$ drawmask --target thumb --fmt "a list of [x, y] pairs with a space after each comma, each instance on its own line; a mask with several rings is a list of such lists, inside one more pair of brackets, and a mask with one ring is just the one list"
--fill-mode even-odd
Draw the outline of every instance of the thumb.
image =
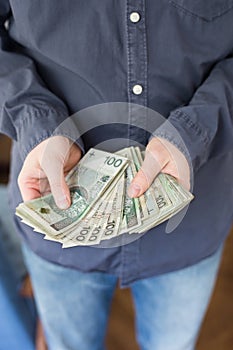
[[48, 179], [52, 195], [53, 195], [56, 205], [61, 209], [66, 209], [70, 206], [71, 202], [70, 197], [70, 192], [68, 187], [65, 181], [63, 166], [63, 164], [60, 160], [55, 158], [52, 162], [43, 169]]
[[131, 197], [137, 197], [143, 194], [150, 186], [155, 178], [159, 173], [161, 170], [161, 166], [154, 155], [153, 155], [151, 151], [146, 151], [144, 161], [140, 169], [132, 181], [129, 187], [128, 191], [128, 195]]

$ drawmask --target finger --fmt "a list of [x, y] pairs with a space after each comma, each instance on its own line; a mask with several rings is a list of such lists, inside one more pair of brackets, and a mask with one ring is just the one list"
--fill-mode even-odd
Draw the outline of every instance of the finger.
[[68, 209], [71, 203], [70, 196], [70, 192], [63, 175], [60, 179], [59, 178], [57, 183], [57, 179], [49, 179], [51, 191], [53, 195], [56, 205], [61, 209]]
[[47, 350], [48, 348], [47, 349], [46, 341], [44, 333], [42, 324], [40, 320], [37, 321], [36, 332], [36, 350]]
[[38, 198], [41, 196], [40, 192], [37, 185], [38, 185], [37, 180], [32, 178], [33, 179], [28, 180], [27, 177], [26, 179], [23, 172], [22, 171], [19, 175], [18, 180], [18, 184], [23, 200], [23, 201], [27, 201]]
[[174, 177], [182, 187], [189, 191], [191, 186], [190, 183], [189, 169], [187, 169], [187, 173], [186, 171], [184, 175], [183, 175], [181, 170], [181, 172], [176, 168], [169, 165], [171, 164], [169, 164], [160, 171], [163, 173], [165, 173], [170, 175]]
[[22, 198], [24, 202], [38, 198], [42, 197], [41, 196], [40, 191], [39, 191], [36, 189], [28, 187], [26, 184], [20, 187], [20, 191], [22, 196]]
[[38, 183], [39, 189], [41, 196], [45, 196], [50, 193], [51, 193], [50, 185], [48, 180], [47, 177], [46, 178], [42, 178], [38, 179]]
[[173, 155], [171, 159], [167, 165], [161, 170], [161, 172], [169, 174], [177, 179], [177, 180], [186, 190], [190, 190], [190, 168], [188, 162], [183, 154], [178, 149], [174, 149], [173, 151]]
[[48, 179], [51, 191], [55, 201], [56, 205], [61, 209], [67, 209], [70, 205], [70, 192], [68, 187], [65, 181], [63, 166], [64, 166], [62, 162], [57, 158], [55, 156], [52, 162], [46, 162], [46, 163], [43, 169]]
[[141, 168], [136, 175], [132, 181], [128, 190], [128, 195], [131, 197], [137, 197], [143, 194], [150, 186], [153, 181], [160, 171], [162, 166], [154, 154], [150, 151], [146, 151], [145, 158]]

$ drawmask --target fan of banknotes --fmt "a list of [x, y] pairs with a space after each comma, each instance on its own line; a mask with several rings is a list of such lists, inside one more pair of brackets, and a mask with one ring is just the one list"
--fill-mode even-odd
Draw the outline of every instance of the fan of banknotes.
[[125, 233], [139, 235], [170, 218], [181, 210], [193, 199], [193, 195], [178, 184], [172, 176], [163, 173], [159, 174], [146, 192], [138, 198], [130, 198], [127, 194], [127, 190], [133, 178], [143, 162], [144, 154], [138, 147], [129, 147], [114, 153], [110, 153], [93, 148], [88, 151], [81, 160], [69, 173], [66, 178], [71, 193], [71, 206], [65, 210], [59, 209], [55, 203], [52, 194], [36, 199], [22, 203], [16, 208], [16, 213], [24, 223], [33, 227], [36, 232], [44, 234], [44, 238], [62, 243], [63, 248], [86, 245], [95, 245], [107, 240], [115, 238]]

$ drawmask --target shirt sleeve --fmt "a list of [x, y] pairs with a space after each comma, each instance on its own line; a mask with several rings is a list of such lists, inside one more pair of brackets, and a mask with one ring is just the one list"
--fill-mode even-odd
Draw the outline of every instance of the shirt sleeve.
[[[1, 108], [0, 113], [0, 131], [8, 136], [18, 142], [18, 146], [23, 160], [27, 155], [35, 146], [48, 137], [59, 134], [68, 137], [74, 141], [78, 138], [78, 132], [75, 125], [69, 117], [68, 109], [64, 103], [48, 89], [38, 74], [34, 62], [28, 57], [16, 52], [18, 44], [9, 37], [5, 22], [11, 17], [11, 9], [8, 1], [5, 0], [0, 2], [0, 104]], [[68, 120], [63, 127], [58, 127], [63, 123], [68, 117]]]
[[[153, 136], [159, 136], [167, 139], [178, 147], [186, 155], [195, 173], [209, 159], [210, 155], [225, 153], [229, 152], [233, 150], [233, 57], [228, 57], [215, 65], [208, 77], [196, 91], [188, 105], [183, 106], [171, 112], [167, 122], [163, 123], [153, 134]], [[174, 133], [173, 126], [178, 133]], [[180, 138], [175, 136], [179, 134]]]

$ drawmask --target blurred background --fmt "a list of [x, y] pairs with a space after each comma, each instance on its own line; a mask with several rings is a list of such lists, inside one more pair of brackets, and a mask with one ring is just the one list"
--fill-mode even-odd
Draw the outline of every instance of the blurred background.
[[8, 177], [9, 165], [10, 151], [11, 143], [9, 138], [0, 134], [0, 183], [7, 183]]
[[[222, 261], [215, 290], [210, 303], [201, 331], [196, 350], [232, 350], [233, 348], [233, 262], [233, 229], [227, 240], [225, 247]], [[109, 323], [107, 335], [107, 346], [108, 350], [139, 350], [135, 340], [134, 327], [134, 311], [130, 291], [126, 289], [121, 290], [117, 288], [114, 298]], [[10, 140], [6, 137], [0, 134], [0, 184], [7, 184], [9, 168], [10, 148]]]

